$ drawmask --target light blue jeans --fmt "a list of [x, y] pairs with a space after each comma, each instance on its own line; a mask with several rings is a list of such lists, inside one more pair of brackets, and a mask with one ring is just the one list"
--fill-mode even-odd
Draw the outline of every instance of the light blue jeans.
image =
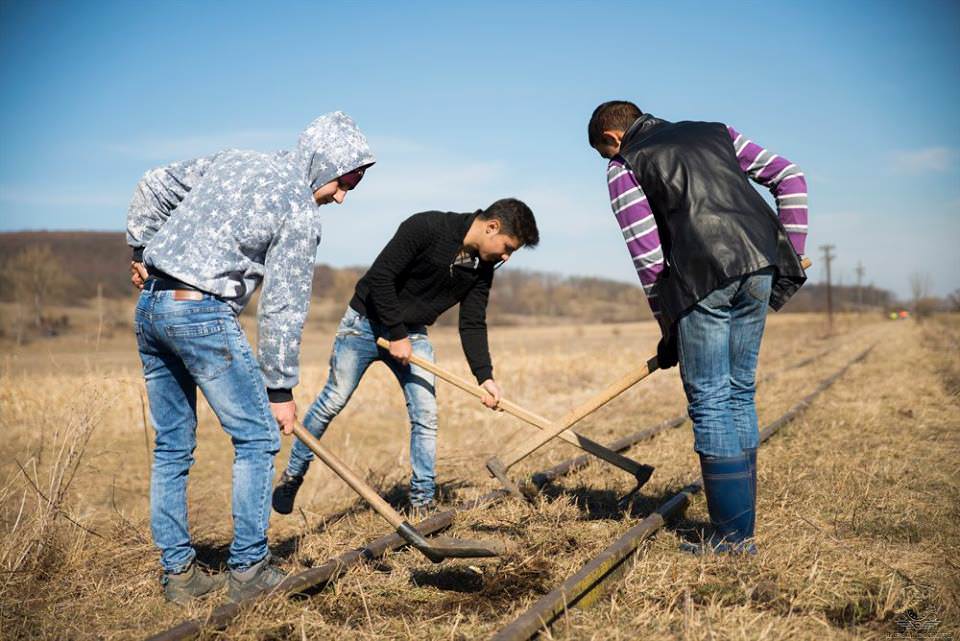
[[717, 457], [733, 457], [759, 446], [759, 435], [755, 402], [755, 373], [773, 279], [773, 267], [762, 270], [733, 280], [713, 291], [678, 320], [678, 352], [681, 377], [688, 401], [688, 413], [693, 423], [695, 450], [702, 455]]
[[[303, 425], [317, 438], [321, 437], [330, 423], [346, 405], [368, 367], [375, 361], [383, 361], [396, 377], [403, 390], [411, 426], [410, 449], [412, 472], [409, 497], [412, 505], [421, 505], [433, 499], [436, 485], [435, 467], [437, 428], [437, 407], [435, 393], [435, 376], [414, 365], [402, 366], [387, 353], [376, 345], [377, 338], [385, 335], [385, 328], [348, 307], [338, 327], [331, 356], [328, 378], [324, 388], [304, 416]], [[292, 476], [304, 476], [314, 454], [297, 439], [293, 446], [286, 472]], [[425, 326], [407, 328], [414, 354], [430, 362], [434, 362], [434, 353]]]
[[187, 477], [194, 460], [197, 421], [196, 406], [198, 385], [234, 445], [232, 508], [234, 531], [228, 562], [231, 569], [244, 569], [262, 560], [268, 553], [267, 545], [273, 460], [281, 445], [277, 424], [271, 412], [261, 371], [234, 312], [224, 301], [206, 294], [202, 300], [176, 301], [171, 291], [151, 291], [153, 281], [148, 281], [136, 307], [135, 328], [146, 384], [151, 420], [156, 432], [150, 491], [151, 527], [154, 542], [161, 552], [161, 563], [166, 573], [177, 573], [187, 569], [196, 555], [189, 536], [187, 508]]

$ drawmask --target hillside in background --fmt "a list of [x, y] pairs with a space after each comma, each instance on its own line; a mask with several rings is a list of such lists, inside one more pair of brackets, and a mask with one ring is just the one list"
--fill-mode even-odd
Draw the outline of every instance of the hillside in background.
[[130, 292], [129, 273], [130, 250], [126, 243], [124, 234], [119, 232], [30, 231], [26, 232], [0, 233], [0, 300], [13, 301], [14, 296], [7, 272], [8, 261], [25, 249], [32, 246], [49, 246], [58, 259], [62, 268], [71, 278], [71, 284], [63, 302], [75, 302], [97, 295], [98, 284], [102, 284], [104, 297], [115, 298], [126, 297]]
[[[642, 292], [637, 286], [599, 278], [571, 277], [508, 268], [498, 270], [489, 308], [489, 318], [492, 323], [524, 322], [535, 317], [542, 321], [625, 322], [651, 319], [650, 313]], [[128, 277], [130, 254], [122, 232], [17, 232], [0, 234], [0, 301], [14, 302], [18, 296], [10, 277], [10, 260], [30, 247], [49, 247], [68, 285], [51, 294], [50, 302], [72, 305], [85, 305], [96, 296], [100, 285], [104, 298], [128, 298], [132, 292]], [[313, 286], [315, 307], [311, 314], [313, 318], [330, 320], [338, 318], [351, 297], [355, 283], [364, 271], [365, 267], [335, 268], [321, 264], [316, 267]], [[456, 312], [445, 315], [441, 322], [456, 322]]]
[[[492, 323], [536, 322], [627, 322], [651, 319], [651, 315], [641, 290], [633, 284], [592, 277], [566, 277], [554, 274], [507, 268], [498, 271], [489, 309], [489, 318]], [[11, 277], [10, 260], [28, 248], [49, 247], [55, 265], [49, 266], [63, 274], [62, 286], [53, 288], [47, 293], [48, 302], [70, 305], [85, 305], [96, 296], [100, 286], [105, 298], [123, 299], [132, 295], [128, 277], [130, 254], [122, 232], [74, 232], [61, 231], [0, 233], [0, 301], [13, 302], [18, 296]], [[315, 271], [313, 288], [315, 303], [311, 318], [321, 320], [336, 320], [342, 312], [364, 267], [335, 268], [319, 263]], [[854, 286], [833, 286], [832, 293], [834, 308], [839, 311], [859, 309], [881, 311], [900, 304], [889, 291], [870, 285], [859, 289]], [[827, 298], [826, 285], [808, 282], [784, 309], [795, 312], [825, 311]], [[441, 319], [441, 323], [455, 322], [456, 313], [452, 311]], [[32, 304], [21, 291], [21, 302]]]

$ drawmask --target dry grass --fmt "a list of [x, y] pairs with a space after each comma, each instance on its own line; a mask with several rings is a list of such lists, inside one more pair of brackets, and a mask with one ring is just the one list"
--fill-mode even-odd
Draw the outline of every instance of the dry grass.
[[[619, 588], [592, 610], [574, 611], [547, 633], [548, 638], [579, 639], [685, 638], [690, 639], [889, 638], [898, 632], [896, 621], [910, 613], [939, 617], [937, 633], [958, 636], [960, 621], [958, 506], [960, 319], [870, 324], [851, 316], [841, 319], [832, 337], [813, 316], [772, 316], [761, 359], [763, 371], [774, 371], [832, 346], [833, 350], [811, 366], [785, 372], [759, 390], [761, 422], [770, 421], [871, 342], [881, 341], [867, 361], [854, 367], [799, 420], [777, 435], [760, 453], [759, 555], [749, 560], [696, 559], [677, 552], [677, 542], [707, 519], [702, 498], [696, 499], [683, 520], [644, 544]], [[29, 345], [6, 360], [0, 394], [3, 440], [0, 444], [0, 636], [11, 639], [138, 638], [209, 611], [218, 601], [184, 609], [165, 604], [159, 594], [157, 556], [149, 540], [147, 492], [149, 471], [139, 374], [132, 339], [119, 331], [97, 344], [95, 327], [87, 333]], [[595, 464], [548, 487], [533, 508], [511, 501], [461, 514], [451, 534], [508, 539], [516, 552], [499, 560], [432, 565], [413, 551], [402, 551], [347, 573], [339, 582], [306, 598], [274, 600], [246, 613], [222, 633], [206, 633], [210, 639], [469, 639], [490, 637], [695, 475], [697, 467], [688, 425], [633, 448], [629, 455], [658, 467], [628, 516], [615, 511], [616, 498], [631, 487], [626, 474]], [[643, 358], [656, 342], [652, 324], [495, 329], [491, 334], [498, 375], [513, 400], [547, 416], [558, 416]], [[300, 512], [272, 519], [271, 542], [284, 567], [292, 571], [314, 565], [386, 532], [389, 527], [362, 507], [335, 476], [315, 465], [301, 493]], [[388, 494], [400, 498], [407, 473], [407, 425], [402, 397], [385, 367], [375, 367], [324, 440]], [[531, 433], [510, 417], [487, 412], [471, 397], [441, 386], [439, 473], [447, 500], [470, 498], [494, 487], [481, 462]], [[229, 443], [209, 409], [201, 405], [197, 462], [191, 474], [191, 527], [202, 560], [215, 567], [223, 563], [229, 541]], [[682, 394], [675, 370], [660, 374], [583, 422], [582, 431], [602, 442], [683, 412]], [[323, 384], [331, 328], [310, 326], [297, 400], [304, 407]], [[463, 376], [468, 374], [453, 332], [434, 333], [440, 363]], [[519, 466], [516, 474], [538, 470], [577, 453], [567, 445], [547, 447]]]

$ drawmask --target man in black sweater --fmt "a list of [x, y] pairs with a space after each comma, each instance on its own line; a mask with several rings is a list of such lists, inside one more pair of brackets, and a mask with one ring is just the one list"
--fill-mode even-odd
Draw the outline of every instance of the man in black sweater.
[[[404, 221], [356, 286], [355, 293], [338, 328], [332, 352], [327, 383], [304, 417], [304, 426], [319, 439], [331, 421], [344, 408], [367, 368], [375, 361], [382, 360], [396, 376], [404, 392], [411, 424], [411, 461], [410, 506], [415, 509], [429, 508], [434, 499], [437, 416], [434, 376], [409, 362], [411, 354], [433, 362], [433, 349], [425, 329], [454, 304], [460, 304], [459, 329], [463, 350], [477, 382], [490, 394], [482, 401], [487, 407], [496, 408], [502, 393], [494, 379], [487, 338], [486, 309], [494, 270], [522, 246], [534, 247], [540, 242], [534, 214], [522, 201], [502, 198], [484, 210], [463, 214], [432, 211], [415, 214]], [[298, 440], [293, 446], [287, 467], [273, 492], [273, 508], [281, 514], [289, 514], [313, 453]], [[375, 344], [379, 336], [390, 340], [389, 354]]]

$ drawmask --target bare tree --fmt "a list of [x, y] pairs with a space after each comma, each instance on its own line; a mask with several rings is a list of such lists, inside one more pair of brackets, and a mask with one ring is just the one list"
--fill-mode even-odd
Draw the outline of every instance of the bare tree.
[[913, 301], [915, 308], [920, 300], [928, 297], [932, 286], [932, 279], [928, 273], [923, 273], [915, 272], [910, 274], [909, 280]]
[[54, 298], [63, 294], [66, 290], [69, 278], [60, 261], [48, 245], [35, 245], [24, 249], [5, 263], [4, 275], [14, 293], [15, 298], [20, 304], [32, 307], [34, 324], [38, 329], [42, 329], [44, 307]]
[[922, 273], [914, 272], [909, 277], [911, 292], [913, 299], [913, 309], [915, 316], [919, 319], [932, 315], [938, 306], [938, 300], [931, 296], [932, 284], [932, 279], [928, 273]]
[[960, 312], [960, 289], [955, 290], [955, 291], [948, 295], [947, 300], [948, 310], [955, 312]]

